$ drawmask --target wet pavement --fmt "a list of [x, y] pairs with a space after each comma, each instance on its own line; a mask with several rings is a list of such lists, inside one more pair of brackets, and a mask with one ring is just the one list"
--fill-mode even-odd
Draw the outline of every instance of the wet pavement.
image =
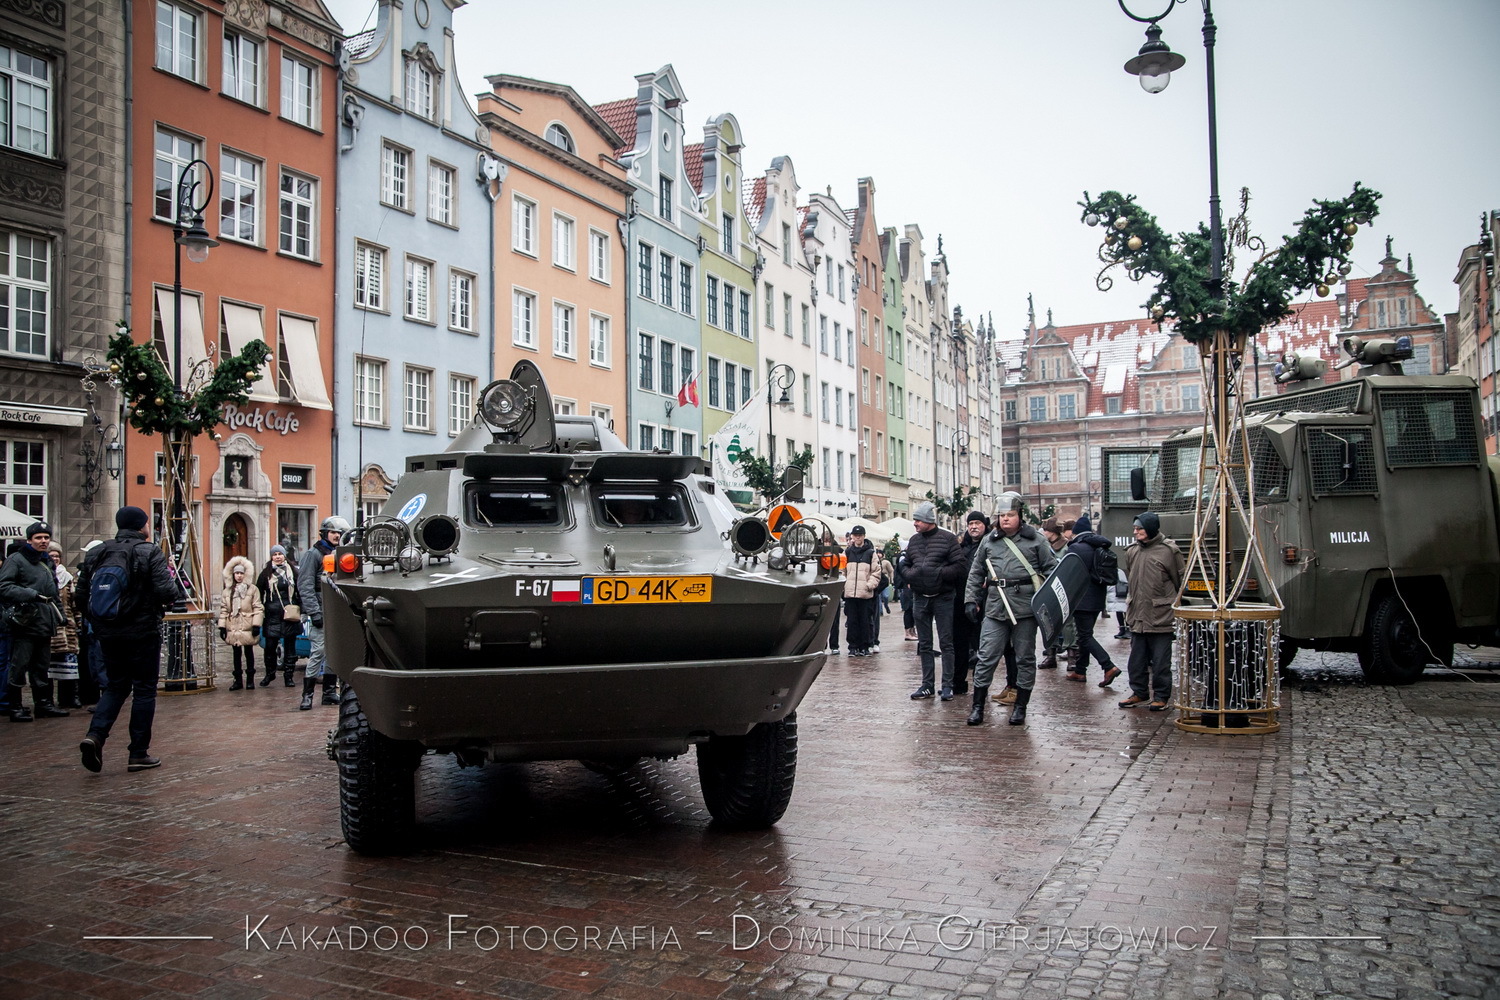
[[[886, 622], [883, 654], [832, 658], [801, 709], [799, 775], [789, 812], [771, 832], [733, 833], [714, 829], [701, 800], [692, 755], [611, 772], [569, 762], [462, 769], [449, 757], [427, 757], [420, 772], [419, 822], [426, 848], [401, 859], [354, 856], [340, 840], [335, 769], [323, 749], [336, 709], [295, 710], [300, 686], [160, 698], [153, 772], [126, 773], [123, 718], [98, 776], [77, 763], [85, 717], [0, 725], [0, 832], [8, 848], [0, 874], [0, 996], [33, 997], [596, 997], [1153, 997], [1500, 996], [1500, 675], [1464, 662], [1408, 688], [1367, 688], [1350, 656], [1302, 653], [1284, 693], [1279, 734], [1237, 737], [1181, 733], [1168, 714], [1118, 710], [1123, 677], [1109, 691], [1041, 671], [1027, 726], [1010, 727], [996, 710], [982, 727], [965, 726], [969, 700], [911, 702], [916, 648]], [[1105, 641], [1123, 667], [1124, 643]]]

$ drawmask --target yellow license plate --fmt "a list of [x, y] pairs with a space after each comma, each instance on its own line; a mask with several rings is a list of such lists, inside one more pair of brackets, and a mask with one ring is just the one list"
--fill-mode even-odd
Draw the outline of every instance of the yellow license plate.
[[584, 581], [583, 603], [615, 605], [624, 604], [660, 604], [705, 603], [711, 601], [712, 576], [672, 576], [668, 577], [637, 577], [589, 578]]
[[1196, 580], [1189, 580], [1187, 586], [1187, 590], [1194, 591], [1207, 592], [1209, 588], [1207, 581]]

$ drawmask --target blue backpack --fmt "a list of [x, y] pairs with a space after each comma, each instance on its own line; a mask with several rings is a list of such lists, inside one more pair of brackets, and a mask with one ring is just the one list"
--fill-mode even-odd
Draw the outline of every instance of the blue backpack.
[[136, 603], [131, 592], [134, 544], [115, 541], [106, 541], [94, 566], [88, 593], [88, 618], [97, 623], [113, 623], [125, 618]]

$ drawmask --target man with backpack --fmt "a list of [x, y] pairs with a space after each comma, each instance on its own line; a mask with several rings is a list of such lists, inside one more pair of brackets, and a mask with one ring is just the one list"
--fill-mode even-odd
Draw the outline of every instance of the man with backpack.
[[163, 612], [181, 597], [180, 588], [162, 551], [147, 540], [147, 512], [133, 505], [118, 509], [115, 519], [118, 531], [114, 539], [94, 548], [80, 570], [77, 601], [99, 642], [108, 682], [95, 709], [87, 736], [80, 744], [82, 765], [96, 774], [102, 769], [102, 749], [128, 695], [132, 700], [127, 770], [134, 772], [158, 767], [161, 761], [150, 754], [159, 669]]
[[1112, 549], [1112, 540], [1092, 531], [1091, 520], [1084, 514], [1073, 523], [1073, 537], [1067, 548], [1081, 559], [1089, 571], [1089, 581], [1072, 614], [1077, 637], [1078, 655], [1066, 676], [1069, 681], [1082, 682], [1086, 680], [1090, 656], [1094, 657], [1105, 671], [1099, 687], [1108, 687], [1121, 672], [1112, 662], [1112, 658], [1093, 635], [1099, 615], [1105, 610], [1105, 590], [1114, 586], [1118, 573], [1118, 560]]

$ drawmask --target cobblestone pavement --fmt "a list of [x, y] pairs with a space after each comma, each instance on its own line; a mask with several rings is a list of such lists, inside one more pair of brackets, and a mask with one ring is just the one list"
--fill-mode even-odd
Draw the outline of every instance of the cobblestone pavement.
[[1108, 692], [1043, 671], [1027, 726], [964, 726], [968, 699], [911, 703], [916, 653], [886, 621], [885, 652], [866, 659], [832, 658], [802, 709], [798, 786], [786, 818], [771, 832], [716, 831], [701, 803], [692, 756], [599, 774], [572, 762], [461, 769], [448, 757], [424, 761], [419, 815], [426, 848], [404, 859], [363, 859], [340, 841], [334, 768], [322, 749], [335, 710], [296, 711], [298, 686], [161, 698], [157, 720], [158, 771], [125, 773], [123, 720], [97, 776], [77, 764], [84, 718], [0, 725], [0, 834], [8, 848], [0, 875], [0, 996], [21, 997], [375, 997], [654, 998], [791, 996], [1206, 997], [1262, 998], [1500, 996], [1500, 796], [1495, 787], [1500, 676], [1486, 670], [1434, 671], [1412, 688], [1366, 688], [1351, 657], [1303, 653], [1286, 690], [1279, 734], [1241, 738], [1181, 733], [1165, 714], [1118, 710], [1123, 681]]

